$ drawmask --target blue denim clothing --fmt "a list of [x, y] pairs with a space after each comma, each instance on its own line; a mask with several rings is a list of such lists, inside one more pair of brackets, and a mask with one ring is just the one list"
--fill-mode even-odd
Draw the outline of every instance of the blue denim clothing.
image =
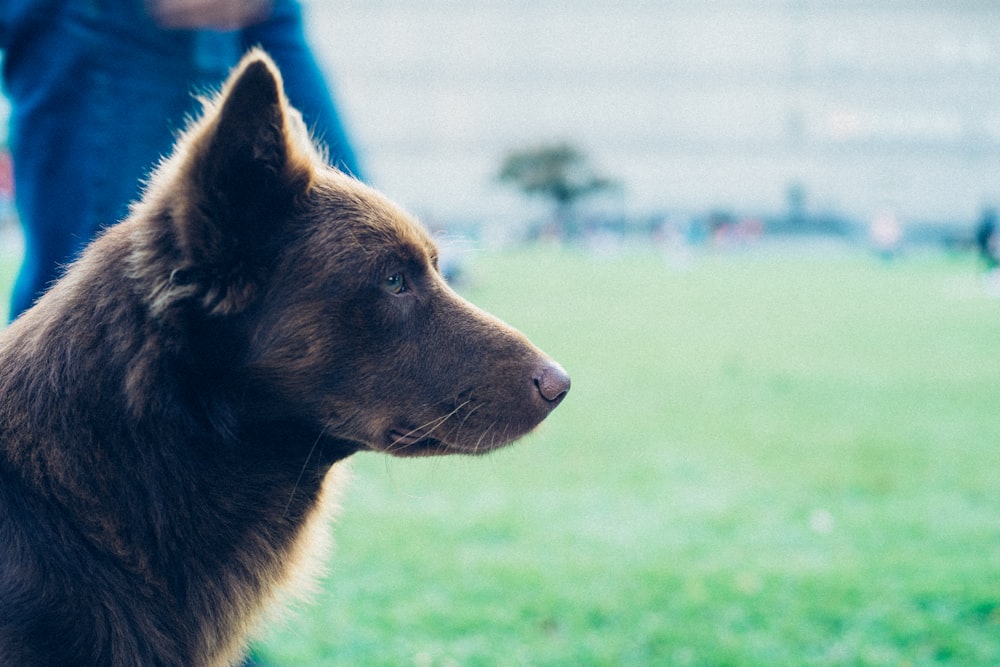
[[166, 155], [187, 118], [199, 112], [199, 104], [192, 93], [214, 91], [247, 48], [260, 44], [281, 68], [290, 102], [300, 110], [307, 125], [327, 146], [333, 163], [356, 176], [361, 174], [323, 75], [305, 41], [300, 8], [295, 0], [276, 0], [268, 20], [238, 32], [162, 30], [147, 13], [143, 0], [4, 0], [0, 9], [0, 48], [4, 49], [3, 80], [11, 104], [10, 147], [14, 162], [17, 207], [25, 238], [25, 257], [15, 285], [10, 311], [11, 319], [30, 306], [100, 229], [125, 217], [129, 203], [140, 195], [142, 182], [161, 156]]

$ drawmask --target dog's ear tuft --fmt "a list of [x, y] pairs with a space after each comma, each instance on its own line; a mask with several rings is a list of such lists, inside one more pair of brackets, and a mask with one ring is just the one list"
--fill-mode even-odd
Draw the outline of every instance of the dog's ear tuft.
[[292, 212], [296, 199], [309, 187], [315, 161], [299, 117], [285, 99], [280, 73], [267, 55], [257, 49], [248, 54], [227, 81], [218, 99], [207, 106], [205, 117], [191, 130], [190, 147], [179, 169], [188, 194], [186, 209], [172, 215], [185, 268], [197, 267], [196, 275], [204, 277], [203, 291], [205, 306], [216, 313], [239, 312], [249, 303], [273, 258], [268, 255], [272, 240]]

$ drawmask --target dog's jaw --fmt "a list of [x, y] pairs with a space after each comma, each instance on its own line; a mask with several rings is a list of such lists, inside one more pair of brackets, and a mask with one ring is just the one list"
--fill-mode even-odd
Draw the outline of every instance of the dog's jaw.
[[374, 447], [394, 456], [409, 457], [454, 454], [479, 455], [504, 447], [534, 430], [564, 399], [570, 389], [570, 378], [563, 368], [556, 362], [546, 359], [532, 379], [535, 390], [526, 392], [525, 409], [513, 419], [502, 420], [497, 419], [478, 431], [467, 432], [462, 428], [468, 416], [476, 411], [475, 407], [466, 409], [472, 402], [467, 402], [423, 426], [414, 428], [402, 425], [395, 425], [387, 430], [382, 440], [383, 447]]

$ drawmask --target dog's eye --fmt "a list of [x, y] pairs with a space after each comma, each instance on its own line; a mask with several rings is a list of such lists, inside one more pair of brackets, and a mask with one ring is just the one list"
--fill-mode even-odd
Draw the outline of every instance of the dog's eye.
[[391, 294], [396, 295], [406, 291], [406, 287], [404, 278], [402, 274], [397, 273], [390, 276], [383, 280], [382, 287]]

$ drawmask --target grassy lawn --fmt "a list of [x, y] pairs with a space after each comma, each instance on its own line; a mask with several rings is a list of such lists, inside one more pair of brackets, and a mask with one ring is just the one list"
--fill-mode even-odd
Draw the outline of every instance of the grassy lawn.
[[1000, 665], [1000, 301], [983, 296], [971, 259], [913, 256], [887, 266], [861, 254], [708, 253], [680, 272], [649, 249], [600, 260], [571, 250], [539, 249], [472, 255], [471, 299], [519, 327], [570, 371], [574, 386], [566, 402], [527, 441], [484, 458], [403, 461], [367, 453], [354, 457], [355, 476], [334, 532], [338, 546], [314, 606], [304, 607], [272, 631], [259, 654], [275, 665], [379, 666], [650, 665]]
[[703, 256], [682, 273], [648, 250], [603, 260], [570, 251], [538, 250], [474, 255], [471, 299], [521, 328], [569, 369], [574, 383], [570, 396], [538, 433], [519, 445], [483, 459], [392, 460], [376, 455], [355, 456], [355, 477], [335, 532], [338, 548], [316, 606], [304, 609], [272, 634], [261, 653], [277, 665], [1000, 665], [1000, 303], [981, 294], [971, 260], [913, 256], [888, 267], [864, 255], [772, 256], [759, 253]]

